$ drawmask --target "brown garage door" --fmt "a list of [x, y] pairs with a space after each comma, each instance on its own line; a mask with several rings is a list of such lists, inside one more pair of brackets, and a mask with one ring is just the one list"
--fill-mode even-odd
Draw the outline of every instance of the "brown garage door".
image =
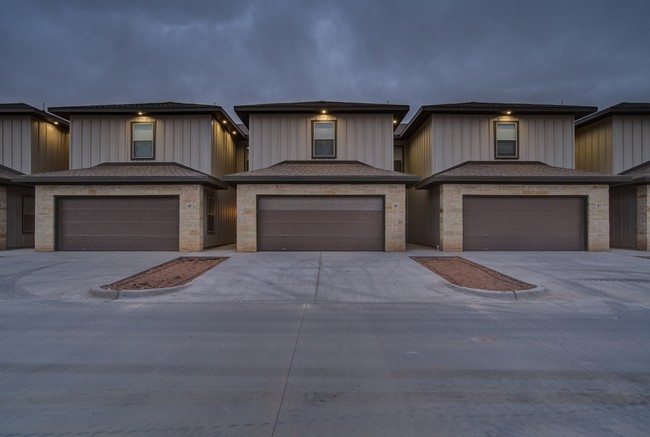
[[515, 251], [526, 250], [585, 250], [585, 203], [585, 197], [565, 197], [463, 196], [463, 250], [511, 250]]
[[57, 250], [179, 250], [179, 200], [178, 196], [166, 197], [126, 197], [65, 197], [57, 199]]
[[296, 251], [384, 251], [384, 198], [379, 196], [260, 196], [257, 203], [258, 213], [258, 250], [265, 251], [291, 250]]

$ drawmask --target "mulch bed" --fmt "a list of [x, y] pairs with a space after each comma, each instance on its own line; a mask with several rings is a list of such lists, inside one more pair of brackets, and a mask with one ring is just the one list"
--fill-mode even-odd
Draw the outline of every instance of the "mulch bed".
[[227, 259], [226, 257], [180, 257], [173, 260], [136, 274], [116, 282], [102, 286], [103, 289], [120, 291], [125, 290], [140, 290], [173, 287], [183, 285], [189, 282]]
[[536, 287], [505, 275], [481, 265], [472, 262], [461, 257], [453, 256], [455, 257], [410, 257], [414, 260], [451, 283], [462, 287], [494, 291], [513, 291], [528, 290]]

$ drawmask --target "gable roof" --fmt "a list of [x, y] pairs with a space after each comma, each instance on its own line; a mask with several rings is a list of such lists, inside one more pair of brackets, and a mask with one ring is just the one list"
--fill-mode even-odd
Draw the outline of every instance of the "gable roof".
[[419, 181], [420, 177], [414, 175], [376, 168], [358, 161], [313, 160], [311, 161], [284, 161], [266, 168], [227, 175], [222, 178], [225, 182], [234, 185], [248, 183], [390, 183], [412, 185]]
[[39, 119], [56, 125], [62, 129], [67, 131], [69, 129], [69, 125], [68, 121], [54, 114], [43, 111], [24, 103], [0, 103], [0, 116], [5, 115], [26, 115], [35, 117]]
[[399, 139], [407, 139], [418, 130], [418, 129], [432, 114], [482, 114], [505, 115], [572, 115], [574, 119], [583, 117], [596, 111], [598, 107], [588, 106], [562, 105], [540, 104], [508, 103], [469, 102], [461, 103], [442, 104], [422, 106], [403, 131]]
[[423, 180], [414, 187], [418, 189], [425, 189], [445, 183], [507, 183], [530, 184], [616, 184], [628, 182], [632, 179], [625, 176], [609, 175], [573, 169], [555, 167], [536, 161], [468, 161], [461, 164], [433, 175]]
[[577, 120], [575, 124], [576, 128], [585, 126], [610, 116], [619, 115], [650, 115], [650, 103], [628, 102], [622, 102]]
[[148, 163], [138, 162], [128, 163], [103, 163], [93, 167], [80, 169], [46, 172], [16, 177], [12, 181], [35, 185], [70, 184], [199, 184], [220, 189], [228, 188], [225, 184], [218, 179], [180, 164], [171, 162]]
[[273, 103], [245, 105], [234, 106], [235, 111], [244, 124], [248, 127], [249, 119], [249, 114], [322, 114], [324, 110], [329, 114], [345, 114], [352, 113], [356, 114], [369, 113], [381, 113], [392, 114], [394, 121], [394, 127], [398, 126], [409, 110], [408, 105], [345, 102], [323, 101], [309, 101], [305, 102]]
[[50, 107], [51, 112], [65, 118], [69, 119], [71, 115], [100, 115], [104, 114], [109, 115], [153, 115], [157, 114], [162, 115], [187, 114], [210, 114], [223, 125], [227, 127], [230, 132], [235, 131], [244, 138], [247, 136], [231, 118], [221, 106], [189, 103], [167, 102], [153, 103], [116, 104], [102, 105], [78, 106]]

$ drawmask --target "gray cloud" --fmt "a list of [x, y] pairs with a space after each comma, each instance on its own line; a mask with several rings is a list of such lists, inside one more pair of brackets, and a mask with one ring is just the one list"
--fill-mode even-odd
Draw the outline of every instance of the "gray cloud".
[[647, 24], [650, 4], [644, 0], [618, 2], [589, 0], [531, 2], [503, 0], [483, 1], [384, 1], [380, 0], [302, 1], [277, 0], [205, 1], [17, 1], [3, 1], [3, 14], [0, 18], [0, 51], [5, 59], [0, 65], [0, 102], [23, 101], [40, 107], [43, 101], [50, 106], [175, 100], [187, 102], [216, 103], [230, 111], [237, 104], [315, 99], [407, 103], [415, 110], [419, 105], [472, 100], [586, 104], [604, 107], [622, 101], [650, 101], [650, 28]]

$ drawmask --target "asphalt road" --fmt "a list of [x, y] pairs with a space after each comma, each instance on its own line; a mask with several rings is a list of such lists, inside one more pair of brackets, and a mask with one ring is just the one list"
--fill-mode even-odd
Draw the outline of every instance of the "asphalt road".
[[9, 299], [0, 304], [0, 435], [69, 436], [99, 435], [386, 436], [476, 436], [646, 436], [650, 427], [650, 310], [644, 305], [606, 301], [581, 304], [526, 301], [445, 302], [418, 304], [344, 303], [158, 303], [116, 301], [96, 304]]

